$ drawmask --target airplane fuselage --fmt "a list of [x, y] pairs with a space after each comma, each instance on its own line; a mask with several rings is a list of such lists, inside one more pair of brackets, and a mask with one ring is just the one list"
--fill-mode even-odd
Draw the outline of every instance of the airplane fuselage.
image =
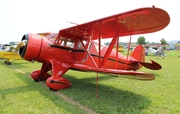
[[[24, 39], [28, 39], [27, 48], [24, 48], [27, 50], [20, 50], [21, 58], [22, 56], [25, 60], [32, 61], [37, 61], [43, 63], [47, 63], [53, 60], [56, 61], [69, 65], [68, 64], [80, 63], [84, 65], [86, 65], [90, 67], [97, 67], [113, 69], [128, 70], [135, 70], [139, 69], [138, 63], [136, 62], [132, 62], [131, 59], [123, 55], [118, 52], [117, 54], [115, 50], [112, 50], [109, 57], [108, 58], [106, 63], [102, 66], [100, 66], [101, 64], [102, 59], [103, 59], [108, 48], [107, 46], [101, 46], [100, 51], [99, 48], [98, 43], [97, 43], [93, 41], [88, 42], [84, 45], [88, 47], [87, 49], [81, 45], [83, 47], [75, 47], [79, 42], [75, 41], [74, 42], [74, 47], [68, 46], [58, 45], [55, 44], [51, 41], [41, 36], [32, 34], [28, 34], [28, 36], [24, 36]], [[101, 55], [99, 55], [99, 50], [100, 52]], [[27, 38], [25, 38], [25, 37], [29, 37]]]

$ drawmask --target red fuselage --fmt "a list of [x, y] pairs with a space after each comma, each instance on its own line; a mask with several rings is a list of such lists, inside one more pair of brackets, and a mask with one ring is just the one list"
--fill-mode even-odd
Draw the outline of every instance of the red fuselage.
[[[108, 48], [107, 46], [101, 46], [100, 51], [100, 57], [99, 54], [99, 48], [98, 43], [97, 43], [93, 41], [84, 41], [84, 48], [83, 46], [78, 40], [78, 39], [73, 41], [73, 47], [71, 43], [69, 46], [59, 45], [54, 44], [53, 42], [43, 36], [38, 35], [34, 34], [26, 34], [28, 35], [24, 35], [22, 40], [27, 40], [27, 44], [25, 48], [20, 49], [20, 54], [22, 58], [28, 61], [37, 61], [43, 63], [48, 63], [52, 60], [61, 62], [66, 64], [69, 65], [76, 63], [80, 63], [84, 65], [86, 65], [90, 67], [95, 67], [100, 66], [101, 63], [98, 61], [102, 61], [103, 58]], [[126, 70], [137, 70], [139, 67], [138, 63], [134, 61], [132, 61], [128, 58], [122, 54], [118, 53], [117, 54], [115, 50], [112, 50], [106, 62], [103, 66], [100, 67], [104, 68], [113, 69], [117, 69], [124, 70], [127, 65]], [[71, 66], [68, 67], [71, 68]]]

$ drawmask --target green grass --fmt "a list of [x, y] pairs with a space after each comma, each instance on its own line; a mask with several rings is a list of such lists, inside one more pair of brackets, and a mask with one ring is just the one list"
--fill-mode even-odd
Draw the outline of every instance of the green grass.
[[[104, 114], [130, 114], [128, 113], [135, 114], [179, 114], [180, 112], [180, 73], [179, 74], [180, 66], [180, 51], [170, 51], [170, 52], [166, 52], [167, 56], [165, 59], [158, 58], [154, 56], [147, 56], [148, 59], [152, 59], [156, 61], [161, 64], [163, 68], [161, 70], [157, 71], [150, 70], [143, 68], [139, 70], [147, 73], [151, 73], [155, 75], [156, 79], [152, 81], [142, 81], [122, 78], [120, 77], [113, 77], [109, 75], [101, 74], [98, 75], [98, 98], [96, 98], [96, 73], [90, 72], [81, 72], [69, 70], [64, 76], [67, 79], [74, 85], [67, 89], [61, 90], [57, 92], [53, 92], [48, 89], [48, 87], [44, 86], [45, 82], [40, 83], [36, 83], [28, 76], [32, 71], [40, 68], [41, 64], [36, 62], [32, 64], [23, 60], [13, 61], [12, 66], [4, 65], [2, 58], [0, 61], [0, 81], [1, 79], [0, 88], [0, 114], [15, 113], [19, 114], [24, 113], [29, 114], [36, 113], [41, 114], [48, 113], [61, 114], [72, 113], [81, 114], [88, 113], [78, 106], [72, 104], [60, 97], [59, 97], [58, 93], [62, 94], [74, 100], [82, 105], [99, 113]], [[16, 68], [27, 73], [23, 74], [14, 69]]]

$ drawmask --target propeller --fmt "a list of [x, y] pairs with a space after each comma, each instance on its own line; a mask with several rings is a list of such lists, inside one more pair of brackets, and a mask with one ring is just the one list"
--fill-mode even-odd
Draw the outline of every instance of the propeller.
[[27, 45], [27, 40], [22, 40], [22, 41], [18, 43], [17, 48], [20, 48]]
[[23, 35], [21, 42], [16, 46], [19, 48], [19, 53], [22, 58], [23, 58], [26, 51], [26, 49], [28, 42], [28, 34], [24, 34], [26, 35]]

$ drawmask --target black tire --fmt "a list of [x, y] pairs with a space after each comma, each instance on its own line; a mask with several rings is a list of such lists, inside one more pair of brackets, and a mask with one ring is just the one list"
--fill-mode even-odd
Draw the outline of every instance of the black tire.
[[50, 90], [55, 92], [59, 91], [54, 89], [53, 89], [49, 87]]
[[41, 80], [38, 79], [34, 79], [35, 82], [39, 82]]
[[7, 65], [11, 65], [11, 62], [6, 62]]

